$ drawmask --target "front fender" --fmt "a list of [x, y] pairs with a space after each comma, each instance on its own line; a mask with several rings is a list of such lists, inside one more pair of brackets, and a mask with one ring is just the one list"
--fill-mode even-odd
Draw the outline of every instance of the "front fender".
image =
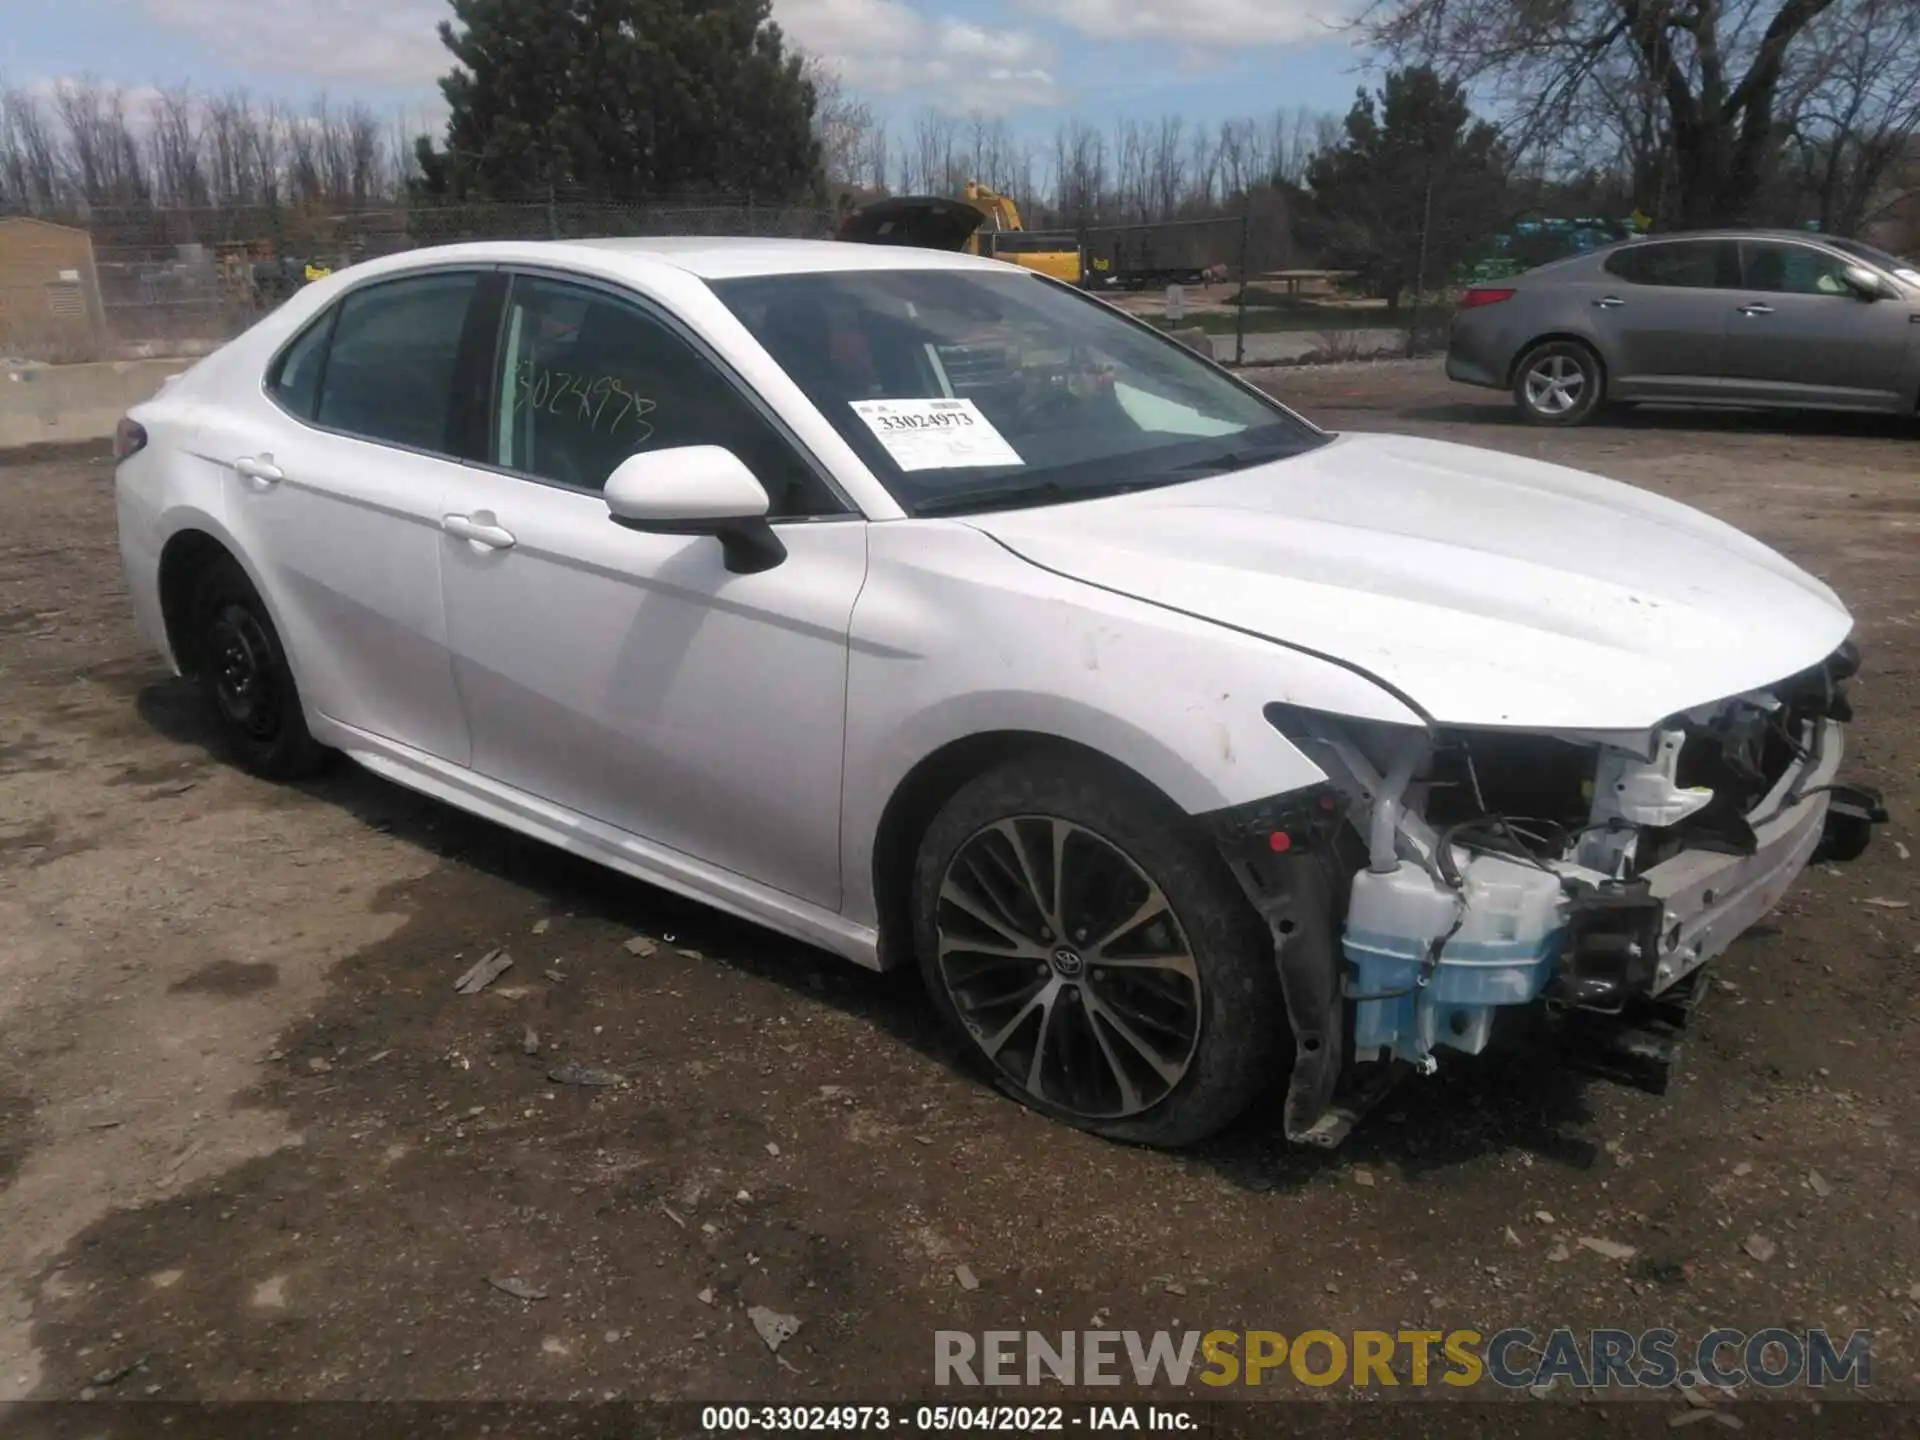
[[852, 621], [842, 839], [847, 919], [876, 924], [873, 848], [890, 798], [922, 761], [959, 740], [1014, 731], [1065, 740], [1102, 754], [1141, 776], [1189, 814], [1208, 813], [1318, 783], [1325, 774], [1264, 717], [1265, 705], [1277, 701], [1415, 726], [1421, 720], [1378, 686], [1337, 665], [1255, 637], [1060, 576], [1028, 563], [971, 527], [939, 520], [871, 526], [869, 575]]

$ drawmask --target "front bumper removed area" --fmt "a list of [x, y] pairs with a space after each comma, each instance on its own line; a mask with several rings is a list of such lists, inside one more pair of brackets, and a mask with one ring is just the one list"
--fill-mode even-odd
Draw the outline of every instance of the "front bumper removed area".
[[[1846, 820], [1841, 829], [1851, 831], [1865, 808], [1868, 826], [1886, 818], [1874, 795], [1834, 784], [1842, 752], [1841, 726], [1829, 720], [1821, 724], [1811, 759], [1791, 769], [1747, 819], [1756, 838], [1753, 854], [1735, 855], [1691, 848], [1642, 872], [1632, 895], [1616, 897], [1589, 892], [1569, 901], [1569, 926], [1559, 969], [1544, 991], [1548, 998], [1585, 1009], [1618, 1010], [1631, 999], [1661, 994], [1718, 955], [1773, 908], [1790, 884], [1823, 847], [1833, 849], [1828, 822], [1838, 815]], [[1836, 813], [1836, 796], [1846, 808]]]
[[[1312, 747], [1329, 783], [1211, 817], [1216, 841], [1271, 931], [1296, 1045], [1284, 1125], [1290, 1140], [1331, 1147], [1401, 1075], [1436, 1070], [1442, 1052], [1473, 1054], [1487, 1048], [1497, 1010], [1540, 1005], [1569, 1029], [1568, 1059], [1597, 1072], [1664, 1090], [1681, 1027], [1697, 999], [1700, 969], [1769, 912], [1810, 861], [1855, 859], [1886, 814], [1876, 793], [1835, 783], [1844, 748], [1838, 719], [1746, 696], [1725, 711], [1763, 710], [1792, 753], [1756, 804], [1704, 813], [1712, 789], [1686, 781], [1685, 746], [1716, 753], [1725, 736], [1676, 728], [1656, 734], [1650, 757], [1592, 747], [1591, 824], [1555, 827], [1560, 850], [1523, 843], [1524, 827], [1502, 815], [1433, 825], [1433, 736], [1362, 745], [1338, 723], [1309, 723], [1295, 741]], [[1473, 794], [1480, 801], [1481, 781], [1467, 762]]]

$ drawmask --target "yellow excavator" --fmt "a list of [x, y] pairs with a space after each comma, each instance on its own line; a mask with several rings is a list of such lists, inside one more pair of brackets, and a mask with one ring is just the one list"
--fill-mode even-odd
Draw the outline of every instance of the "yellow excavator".
[[848, 214], [836, 229], [836, 237], [847, 241], [963, 251], [1021, 265], [1070, 284], [1081, 285], [1086, 270], [1078, 237], [1070, 232], [1039, 232], [1026, 230], [1013, 200], [972, 179], [964, 184], [962, 198], [930, 196], [887, 197]]

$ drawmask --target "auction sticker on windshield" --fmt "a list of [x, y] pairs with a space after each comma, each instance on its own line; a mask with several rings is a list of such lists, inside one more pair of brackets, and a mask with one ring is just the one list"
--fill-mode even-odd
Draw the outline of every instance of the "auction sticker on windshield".
[[954, 468], [1024, 465], [1024, 460], [970, 400], [938, 398], [855, 401], [850, 404], [902, 471]]

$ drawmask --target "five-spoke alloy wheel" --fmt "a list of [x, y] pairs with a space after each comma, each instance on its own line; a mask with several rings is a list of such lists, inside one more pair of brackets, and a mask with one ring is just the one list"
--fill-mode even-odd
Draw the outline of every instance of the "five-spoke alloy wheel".
[[1527, 352], [1516, 368], [1513, 391], [1515, 401], [1525, 419], [1540, 425], [1568, 426], [1580, 424], [1592, 416], [1603, 400], [1605, 383], [1602, 368], [1596, 354], [1585, 345], [1572, 341], [1548, 341]]
[[1004, 1087], [1038, 1109], [1101, 1134], [1165, 1145], [1187, 1144], [1231, 1121], [1270, 1074], [1283, 1024], [1275, 969], [1254, 914], [1222, 862], [1184, 816], [1137, 780], [1114, 767], [1051, 752], [1000, 766], [963, 787], [930, 826], [916, 869], [916, 940], [928, 989], [975, 1059]]

